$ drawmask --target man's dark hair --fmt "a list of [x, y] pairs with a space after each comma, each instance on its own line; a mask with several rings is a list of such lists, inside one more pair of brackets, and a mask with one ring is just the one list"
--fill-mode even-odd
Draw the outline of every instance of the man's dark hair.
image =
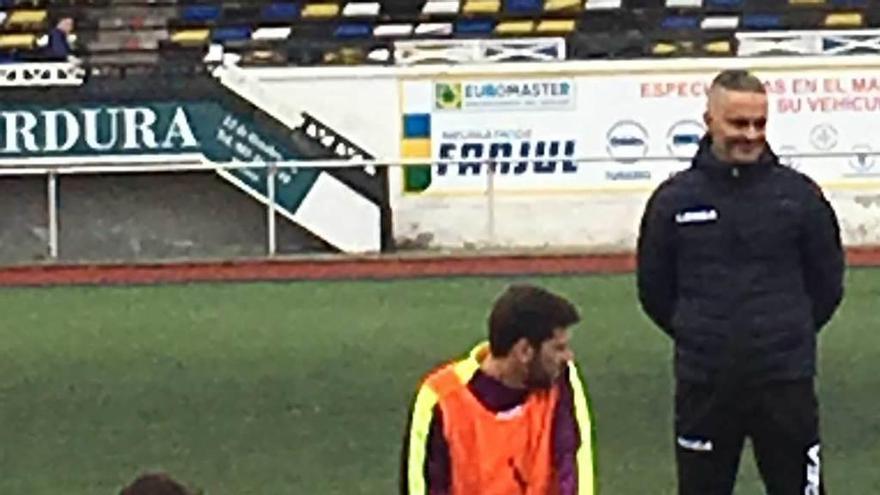
[[579, 322], [580, 317], [574, 305], [566, 299], [543, 288], [527, 284], [515, 284], [508, 287], [496, 300], [489, 316], [489, 342], [492, 355], [500, 357], [506, 356], [518, 341], [524, 337], [535, 349], [553, 336], [555, 330], [568, 327]]
[[166, 474], [162, 473], [148, 473], [140, 476], [120, 492], [120, 495], [195, 495], [195, 493], [190, 491], [180, 483], [174, 480]]
[[761, 80], [748, 71], [739, 69], [729, 69], [721, 72], [715, 77], [711, 85], [712, 88], [722, 88], [728, 90], [766, 94], [766, 88]]

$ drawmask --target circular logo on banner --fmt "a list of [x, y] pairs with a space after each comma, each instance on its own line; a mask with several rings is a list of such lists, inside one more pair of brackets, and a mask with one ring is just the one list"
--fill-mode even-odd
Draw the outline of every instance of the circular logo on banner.
[[830, 124], [824, 123], [813, 128], [810, 134], [810, 142], [818, 151], [829, 151], [836, 147], [838, 143], [838, 132], [836, 128]]
[[795, 170], [799, 170], [801, 165], [800, 160], [789, 155], [796, 154], [798, 151], [796, 147], [792, 145], [785, 145], [779, 148], [779, 152], [780, 164], [786, 166]]
[[634, 121], [627, 120], [618, 122], [611, 127], [606, 135], [606, 148], [609, 156], [618, 161], [625, 162], [634, 162], [647, 155], [648, 149], [648, 134], [644, 126]]
[[858, 174], [865, 174], [871, 171], [874, 167], [876, 163], [876, 157], [869, 154], [873, 151], [870, 145], [866, 144], [857, 144], [851, 149], [855, 155], [849, 159], [849, 164]]
[[696, 120], [684, 120], [676, 123], [670, 128], [667, 134], [667, 148], [671, 156], [678, 158], [692, 158], [696, 153], [699, 147], [699, 143], [706, 131], [704, 124]]

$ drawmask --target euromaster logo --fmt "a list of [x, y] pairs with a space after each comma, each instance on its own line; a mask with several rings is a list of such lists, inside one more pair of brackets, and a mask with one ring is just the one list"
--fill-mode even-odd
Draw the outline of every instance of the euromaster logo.
[[434, 96], [435, 104], [435, 108], [441, 110], [453, 110], [462, 108], [462, 83], [449, 83], [443, 82], [435, 84], [435, 92]]
[[436, 83], [434, 96], [436, 110], [506, 110], [510, 111], [523, 110], [550, 110], [573, 109], [575, 105], [575, 85], [572, 80], [562, 79], [522, 79], [518, 80], [492, 80]]

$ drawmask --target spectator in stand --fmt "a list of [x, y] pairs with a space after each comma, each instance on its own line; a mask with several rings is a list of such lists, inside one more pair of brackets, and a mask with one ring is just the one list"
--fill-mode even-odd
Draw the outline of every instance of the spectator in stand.
[[49, 61], [61, 62], [68, 61], [72, 54], [70, 40], [75, 26], [74, 19], [69, 16], [64, 16], [59, 19], [53, 28], [49, 33], [47, 47], [46, 45], [44, 60]]

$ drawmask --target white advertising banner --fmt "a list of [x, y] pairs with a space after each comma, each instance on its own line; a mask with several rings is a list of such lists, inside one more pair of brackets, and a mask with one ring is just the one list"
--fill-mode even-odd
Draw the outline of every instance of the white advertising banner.
[[[429, 158], [443, 163], [430, 169], [429, 177], [407, 177], [410, 193], [450, 195], [486, 192], [488, 163], [495, 163], [493, 186], [496, 194], [517, 193], [546, 194], [583, 191], [650, 190], [672, 173], [687, 167], [705, 128], [702, 121], [707, 89], [716, 71], [657, 72], [536, 77], [475, 77], [405, 80], [401, 83], [403, 122], [402, 154], [407, 158]], [[755, 72], [764, 79], [770, 98], [769, 141], [778, 154], [852, 153], [848, 156], [790, 159], [785, 162], [824, 184], [864, 184], [880, 180], [880, 159], [863, 153], [880, 150], [880, 68], [859, 68], [759, 70]]]

